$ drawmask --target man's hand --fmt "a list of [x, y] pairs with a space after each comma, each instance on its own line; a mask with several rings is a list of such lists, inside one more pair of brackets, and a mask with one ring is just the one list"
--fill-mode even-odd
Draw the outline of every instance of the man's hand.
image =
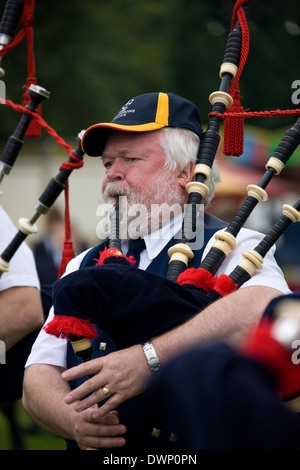
[[111, 395], [101, 407], [97, 408], [93, 408], [92, 415], [93, 419], [103, 418], [108, 413], [112, 411], [124, 401], [144, 391], [146, 387], [147, 381], [151, 378], [151, 373], [148, 365], [141, 345], [136, 345], [126, 349], [114, 352], [106, 356], [88, 361], [62, 373], [62, 378], [67, 381], [73, 380], [87, 375], [92, 377], [68, 394], [65, 398], [65, 403], [70, 404], [80, 400], [74, 407], [75, 411], [80, 412], [87, 409], [92, 406], [101, 402], [107, 398], [102, 391], [104, 386], [110, 391]]
[[73, 426], [74, 437], [81, 450], [97, 450], [100, 448], [122, 447], [125, 443], [125, 439], [122, 437], [114, 437], [126, 433], [126, 428], [124, 425], [120, 424], [117, 412], [113, 411], [109, 413], [100, 420], [93, 417], [94, 408], [90, 408], [81, 413], [75, 413], [75, 416]]

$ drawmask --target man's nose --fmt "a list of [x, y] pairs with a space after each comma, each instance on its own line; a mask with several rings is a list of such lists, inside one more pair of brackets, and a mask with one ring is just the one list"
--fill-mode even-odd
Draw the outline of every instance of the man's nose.
[[106, 176], [108, 180], [113, 181], [119, 181], [124, 180], [126, 171], [125, 163], [120, 159], [115, 159], [110, 165], [107, 171]]

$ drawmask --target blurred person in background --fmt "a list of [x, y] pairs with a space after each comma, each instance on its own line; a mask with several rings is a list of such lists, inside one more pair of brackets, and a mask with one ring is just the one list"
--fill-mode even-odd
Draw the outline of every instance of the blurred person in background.
[[[58, 279], [58, 269], [61, 261], [65, 234], [65, 223], [64, 218], [59, 208], [54, 206], [49, 211], [45, 218], [46, 228], [45, 236], [33, 246], [33, 252], [40, 282], [42, 286], [50, 285]], [[72, 229], [72, 235], [75, 254], [79, 254], [87, 248], [86, 244], [77, 234], [73, 227]]]
[[[15, 403], [22, 397], [22, 385], [25, 363], [31, 347], [44, 320], [44, 316], [40, 290], [40, 285], [33, 255], [27, 244], [24, 241], [10, 261], [9, 270], [2, 273], [0, 280], [0, 339], [5, 346], [5, 363], [0, 365], [0, 404], [2, 410], [8, 418], [14, 443], [14, 447], [19, 449], [23, 447], [22, 437], [15, 417]], [[5, 210], [0, 206], [1, 235], [0, 240], [0, 249], [2, 253], [12, 240], [17, 232], [16, 228]]]

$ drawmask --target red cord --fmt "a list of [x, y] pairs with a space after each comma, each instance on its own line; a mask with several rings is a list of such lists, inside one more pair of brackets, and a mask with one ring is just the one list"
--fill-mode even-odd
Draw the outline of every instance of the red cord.
[[230, 113], [226, 112], [222, 114], [213, 112], [210, 113], [209, 116], [214, 116], [226, 119], [230, 116], [248, 118], [272, 117], [278, 116], [291, 115], [295, 115], [300, 114], [300, 109], [296, 108], [298, 109], [290, 110], [277, 110], [253, 112], [238, 112]]
[[[9, 106], [15, 110], [19, 112], [25, 112], [31, 114], [35, 120], [37, 120], [41, 126], [45, 128], [49, 135], [51, 135], [59, 145], [63, 146], [67, 151], [72, 158], [75, 158], [72, 154], [73, 150], [71, 146], [66, 143], [56, 132], [52, 127], [48, 125], [44, 119], [38, 114], [32, 111], [21, 105], [15, 104], [13, 101], [9, 100], [4, 100], [4, 104], [8, 105]], [[83, 163], [81, 159], [80, 161], [81, 165], [78, 166], [78, 168], [83, 165]]]
[[[37, 84], [37, 80], [35, 74], [35, 69], [34, 44], [34, 36], [33, 27], [34, 19], [33, 15], [35, 6], [35, 0], [25, 0], [23, 8], [23, 19], [22, 26], [25, 32], [26, 40], [27, 41], [28, 57], [27, 65], [28, 71], [27, 81], [23, 88], [25, 91], [23, 97], [23, 105], [25, 106], [30, 100], [30, 96], [28, 92], [30, 85]], [[41, 127], [38, 121], [32, 120], [26, 132], [26, 137], [40, 137], [41, 133]], [[41, 115], [41, 104], [39, 104], [37, 109], [37, 113]]]
[[[35, 0], [24, 0], [23, 7], [23, 17], [21, 25], [21, 29], [13, 41], [1, 49], [0, 56], [3, 56], [9, 52], [26, 37], [28, 54], [27, 67], [28, 70], [27, 75], [27, 80], [25, 85], [23, 85], [24, 92], [23, 99], [23, 103], [24, 107], [30, 100], [28, 92], [30, 85], [37, 83], [35, 72], [34, 41], [34, 33], [33, 28], [34, 18]], [[36, 120], [32, 120], [26, 132], [26, 137], [40, 137], [41, 133], [41, 128], [40, 123]], [[41, 105], [40, 103], [37, 109], [37, 113], [41, 115]]]

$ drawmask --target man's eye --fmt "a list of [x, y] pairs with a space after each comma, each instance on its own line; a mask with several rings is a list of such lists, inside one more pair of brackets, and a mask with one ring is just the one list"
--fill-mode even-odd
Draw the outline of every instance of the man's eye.
[[104, 167], [107, 169], [108, 169], [112, 166], [112, 162], [105, 162], [107, 163], [103, 163]]

